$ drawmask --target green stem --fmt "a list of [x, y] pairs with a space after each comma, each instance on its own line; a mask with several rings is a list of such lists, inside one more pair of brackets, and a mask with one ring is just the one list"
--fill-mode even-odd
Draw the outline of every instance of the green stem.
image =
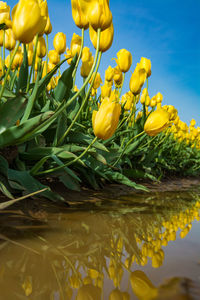
[[33, 71], [35, 66], [35, 62], [37, 50], [38, 40], [38, 33], [36, 36], [36, 40], [34, 50], [32, 63], [30, 72], [28, 78], [28, 82], [26, 90], [26, 94], [28, 92], [30, 84]]
[[118, 158], [115, 162], [116, 163], [112, 164], [113, 167], [117, 164], [123, 155], [128, 146], [132, 143], [133, 140], [139, 137], [145, 133], [143, 130], [142, 132], [141, 132], [135, 136], [131, 139], [130, 140], [126, 145], [125, 147]]
[[46, 171], [36, 173], [36, 175], [40, 175], [47, 174], [57, 171], [58, 171], [64, 168], [65, 167], [67, 167], [81, 159], [89, 150], [96, 141], [97, 139], [97, 138], [96, 136], [93, 140], [88, 146], [81, 154], [81, 155], [77, 157], [73, 160], [67, 163], [62, 165], [63, 166], [59, 166], [48, 170], [44, 170]]
[[99, 51], [100, 37], [101, 29], [98, 29], [97, 34], [98, 32], [98, 36], [97, 47], [94, 62], [94, 63], [88, 76], [83, 85], [77, 93], [69, 100], [65, 103], [65, 100], [63, 100], [63, 101], [53, 115], [47, 120], [42, 123], [31, 132], [31, 134], [33, 134], [44, 127], [45, 126], [58, 116], [62, 111], [68, 107], [81, 93], [90, 80], [96, 65]]
[[121, 96], [121, 95], [124, 83], [125, 79], [125, 73], [123, 73], [123, 78], [122, 83], [119, 94], [119, 99]]
[[3, 55], [2, 66], [3, 76], [5, 73], [5, 30], [3, 30]]
[[12, 64], [15, 56], [18, 50], [20, 44], [19, 40], [16, 45], [11, 58], [10, 59], [9, 67], [8, 67], [4, 80], [0, 93], [0, 102], [1, 100], [1, 99], [5, 89], [5, 85], [9, 74], [11, 69]]
[[76, 63], [72, 76], [74, 78], [73, 81], [73, 87], [75, 86], [76, 76], [77, 69], [82, 55], [82, 52], [84, 44], [84, 28], [82, 28], [82, 34], [81, 47], [77, 62]]
[[46, 46], [47, 50], [46, 57], [46, 73], [45, 76], [47, 74], [48, 70], [48, 55], [49, 47], [48, 36], [46, 33]]
[[83, 101], [79, 110], [74, 118], [72, 122], [66, 131], [63, 135], [58, 142], [57, 146], [58, 145], [59, 145], [67, 135], [70, 131], [74, 124], [77, 120], [84, 107], [84, 106], [88, 99], [90, 94], [90, 92], [92, 88], [96, 75], [97, 74], [101, 59], [102, 53], [101, 51], [99, 54], [99, 55], [97, 64], [95, 72], [90, 86], [88, 90], [84, 100]]

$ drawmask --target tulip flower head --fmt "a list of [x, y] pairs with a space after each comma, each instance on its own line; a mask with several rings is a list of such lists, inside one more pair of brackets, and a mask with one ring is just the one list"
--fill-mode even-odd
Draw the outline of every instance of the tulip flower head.
[[55, 49], [59, 55], [65, 52], [66, 48], [66, 35], [62, 32], [58, 32], [55, 36], [53, 41], [53, 45]]
[[92, 120], [93, 127], [94, 133], [98, 138], [105, 140], [109, 139], [114, 133], [118, 125], [120, 115], [121, 111], [121, 106], [120, 104], [116, 102], [112, 102], [107, 98], [105, 98], [101, 104], [99, 110], [97, 111], [93, 111]]
[[89, 24], [87, 12], [88, 8], [88, 4], [81, 0], [71, 0], [72, 10], [72, 16], [77, 27], [81, 28], [86, 29], [89, 27]]
[[41, 9], [39, 4], [37, 0], [20, 0], [16, 6], [14, 8], [12, 12], [13, 21], [13, 25], [12, 27], [14, 35], [15, 40], [18, 40], [23, 43], [29, 43], [32, 41], [36, 34], [39, 34], [44, 28], [44, 24], [43, 17], [41, 14]]
[[[109, 27], [102, 31], [100, 37], [100, 42], [99, 49], [101, 52], [105, 52], [106, 51], [111, 47], [113, 40], [114, 34], [114, 30], [113, 23], [111, 23]], [[89, 33], [91, 41], [95, 49], [97, 48], [97, 37], [98, 39], [97, 30], [96, 32], [90, 24], [89, 29]]]
[[117, 53], [117, 57], [116, 61], [118, 66], [122, 73], [123, 72], [125, 73], [128, 72], [132, 64], [132, 57], [131, 53], [127, 50], [126, 49], [122, 49]]
[[144, 126], [144, 131], [150, 136], [154, 136], [166, 129], [169, 125], [169, 121], [170, 116], [168, 112], [163, 109], [159, 109], [151, 113], [147, 119]]

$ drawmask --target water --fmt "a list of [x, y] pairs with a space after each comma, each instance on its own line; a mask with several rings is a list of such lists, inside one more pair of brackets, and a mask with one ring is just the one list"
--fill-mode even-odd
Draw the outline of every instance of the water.
[[32, 300], [66, 300], [70, 299], [85, 300], [118, 300], [137, 299], [141, 300], [162, 299], [200, 299], [200, 192], [194, 189], [186, 192], [157, 192], [146, 195], [138, 193], [125, 195], [115, 198], [95, 194], [84, 203], [72, 202], [70, 208], [61, 206], [59, 207], [49, 202], [26, 202], [22, 211], [20, 205], [6, 211], [1, 212], [0, 223], [0, 299], [5, 300], [27, 299]]

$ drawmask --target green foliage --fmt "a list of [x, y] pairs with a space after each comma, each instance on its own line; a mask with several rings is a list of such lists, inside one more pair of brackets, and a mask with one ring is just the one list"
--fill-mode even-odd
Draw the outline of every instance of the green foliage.
[[[91, 88], [86, 81], [79, 91], [75, 93], [73, 73], [77, 62], [77, 55], [73, 59], [71, 64], [61, 75], [55, 88], [47, 92], [47, 87], [52, 81], [57, 71], [66, 60], [62, 61], [43, 77], [43, 66], [39, 62], [36, 80], [29, 84], [29, 70], [26, 46], [24, 46], [23, 62], [20, 68], [18, 78], [16, 70], [10, 73], [10, 82], [5, 84], [0, 104], [0, 191], [7, 197], [13, 200], [15, 196], [33, 195], [42, 190], [37, 196], [45, 197], [53, 201], [65, 201], [62, 197], [51, 191], [42, 181], [54, 178], [62, 182], [64, 186], [71, 190], [80, 191], [83, 184], [96, 189], [102, 188], [106, 182], [117, 182], [147, 192], [146, 187], [133, 181], [138, 179], [158, 180], [167, 175], [193, 175], [198, 176], [200, 172], [200, 151], [185, 142], [178, 142], [172, 135], [164, 133], [152, 138], [143, 133], [144, 123], [147, 117], [144, 106], [143, 117], [134, 120], [134, 126], [129, 124], [131, 116], [121, 115], [118, 128], [113, 136], [105, 141], [95, 139], [91, 123], [93, 110], [97, 109], [100, 98], [91, 95]], [[9, 150], [16, 146], [16, 154], [9, 159]], [[80, 110], [82, 103], [88, 103]], [[67, 130], [72, 123], [72, 130]]]

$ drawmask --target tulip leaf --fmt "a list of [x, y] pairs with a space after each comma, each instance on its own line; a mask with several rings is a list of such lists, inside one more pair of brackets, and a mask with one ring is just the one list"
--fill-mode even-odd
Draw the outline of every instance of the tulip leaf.
[[11, 199], [13, 199], [14, 198], [11, 193], [11, 189], [9, 185], [8, 181], [5, 177], [0, 174], [0, 191], [7, 197]]
[[24, 43], [23, 48], [24, 51], [23, 56], [23, 60], [22, 64], [20, 68], [19, 76], [17, 86], [17, 91], [21, 89], [23, 90], [27, 85], [28, 75], [28, 59], [26, 46]]
[[61, 113], [58, 117], [56, 132], [54, 138], [53, 146], [54, 145], [56, 146], [58, 142], [63, 135], [67, 129], [68, 128], [66, 112], [65, 111]]
[[111, 181], [115, 181], [117, 182], [134, 188], [138, 190], [142, 190], [147, 192], [149, 191], [145, 186], [138, 184], [137, 184], [129, 179], [124, 175], [118, 172], [106, 171], [105, 170], [105, 174]]
[[[70, 142], [75, 143], [82, 144], [80, 143], [86, 144], [90, 144], [92, 142], [93, 138], [94, 137], [89, 137], [91, 136], [85, 134], [81, 132], [76, 132], [74, 131], [69, 134], [69, 138]], [[101, 143], [97, 141], [92, 145], [97, 149], [102, 150], [108, 152], [110, 151]]]
[[[31, 133], [37, 126], [49, 118], [54, 113], [51, 111], [44, 113], [37, 116], [26, 121], [26, 122], [19, 124], [21, 125], [11, 127], [1, 133], [0, 137], [0, 148], [5, 147], [11, 145], [15, 145], [23, 142], [33, 137]], [[41, 129], [45, 130], [45, 127]]]
[[27, 101], [26, 97], [24, 95], [20, 94], [14, 98], [11, 98], [7, 100], [7, 102], [3, 104], [0, 108], [0, 133], [2, 133], [4, 131], [8, 128], [16, 124], [17, 120], [19, 120], [23, 114], [24, 113]]
[[[14, 182], [16, 182], [21, 190], [24, 190], [24, 192], [29, 194], [30, 193], [36, 192], [45, 188], [47, 188], [48, 187], [42, 184], [37, 180], [28, 173], [30, 172], [24, 171], [20, 171], [9, 169], [8, 173], [8, 177], [9, 181]], [[39, 195], [51, 200], [54, 201], [54, 202], [58, 200], [65, 201], [63, 197], [62, 197], [56, 193], [55, 193], [50, 190], [47, 190], [43, 192], [39, 194]]]
[[73, 85], [73, 81], [72, 74], [76, 64], [77, 59], [77, 55], [76, 54], [72, 61], [70, 67], [63, 72], [54, 91], [54, 97], [56, 101], [60, 101], [60, 102], [65, 98], [66, 101], [69, 98], [71, 89], [72, 89]]

